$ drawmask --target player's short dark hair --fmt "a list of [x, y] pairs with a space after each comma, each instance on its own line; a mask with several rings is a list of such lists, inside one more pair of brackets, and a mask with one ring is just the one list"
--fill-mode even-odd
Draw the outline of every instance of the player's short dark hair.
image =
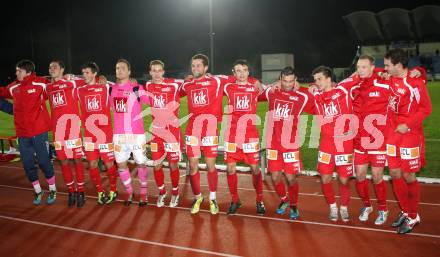
[[247, 61], [248, 60], [243, 59], [239, 59], [234, 62], [232, 67], [234, 68], [236, 65], [240, 65], [249, 67], [249, 65]]
[[121, 63], [125, 63], [127, 66], [129, 71], [131, 71], [131, 66], [129, 62], [127, 62], [129, 61], [123, 58], [121, 58], [117, 60], [116, 64]]
[[59, 68], [65, 69], [65, 65], [64, 62], [58, 59], [54, 59], [49, 63], [56, 63], [61, 67]]
[[370, 62], [370, 64], [374, 65], [375, 63], [375, 58], [373, 56], [366, 54], [364, 54], [360, 56], [359, 59], [359, 60], [363, 59], [361, 60], [369, 60]]
[[402, 64], [403, 68], [407, 68], [409, 60], [407, 52], [400, 48], [396, 48], [390, 50], [386, 53], [384, 58], [387, 59], [389, 59], [393, 65], [400, 63]]
[[331, 69], [331, 68], [321, 65], [323, 66], [320, 66], [316, 68], [312, 71], [312, 76], [316, 74], [321, 73], [327, 78], [331, 78], [333, 77], [333, 73]]
[[81, 67], [81, 69], [85, 69], [90, 68], [90, 70], [94, 73], [99, 73], [99, 66], [94, 62], [88, 62], [84, 64]]
[[27, 59], [23, 59], [23, 60], [18, 61], [16, 65], [17, 68], [23, 69], [27, 72], [25, 73], [31, 73], [35, 71], [35, 64], [31, 61]]
[[206, 55], [202, 54], [198, 54], [194, 55], [191, 59], [191, 61], [199, 59], [200, 60], [202, 60], [202, 62], [205, 67], [208, 66], [209, 66], [209, 59]]
[[154, 65], [161, 65], [164, 70], [165, 66], [164, 62], [163, 62], [160, 60], [152, 60], [151, 62], [150, 60], [149, 67], [151, 71], [151, 67]]
[[294, 68], [290, 66], [288, 66], [284, 68], [280, 73], [280, 79], [284, 76], [294, 75], [296, 78], [297, 76], [296, 72]]

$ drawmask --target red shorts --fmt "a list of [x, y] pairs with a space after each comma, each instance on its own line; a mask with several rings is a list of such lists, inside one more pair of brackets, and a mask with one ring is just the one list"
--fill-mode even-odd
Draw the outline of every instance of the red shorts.
[[79, 159], [83, 157], [84, 155], [82, 144], [82, 140], [80, 139], [72, 139], [74, 140], [54, 141], [54, 143], [53, 143], [57, 157], [59, 160], [74, 159]]
[[218, 153], [218, 146], [194, 146], [186, 145], [186, 153], [188, 158], [200, 158], [202, 153], [205, 158], [216, 158]]
[[360, 165], [371, 164], [372, 167], [385, 167], [386, 161], [386, 151], [367, 151], [365, 152], [359, 151], [355, 149], [354, 154], [354, 165]]
[[93, 161], [98, 160], [100, 157], [104, 163], [111, 162], [115, 161], [114, 149], [113, 148], [113, 143], [100, 144], [96, 144], [90, 143], [85, 142], [84, 146], [85, 152], [86, 157], [88, 161]]
[[353, 175], [353, 140], [341, 141], [342, 149], [337, 149], [335, 143], [336, 138], [330, 137], [322, 137], [321, 139], [319, 151], [318, 156], [318, 164], [317, 169], [320, 174], [325, 175], [329, 175], [333, 174], [335, 167], [337, 172], [340, 177], [349, 177]]
[[283, 150], [267, 149], [268, 169], [269, 172], [278, 172], [282, 171], [286, 174], [297, 174], [301, 171], [302, 163], [300, 157], [300, 153], [298, 149], [290, 150]]
[[236, 152], [227, 152], [225, 151], [224, 155], [224, 159], [225, 163], [234, 163], [238, 162], [242, 160], [247, 164], [249, 165], [258, 164], [259, 162], [259, 152], [249, 153], [244, 153], [242, 149], [237, 149]]
[[412, 173], [420, 171], [421, 167], [422, 142], [423, 138], [419, 133], [410, 132], [403, 134], [390, 130], [387, 139], [387, 151], [388, 165], [390, 169], [396, 169], [400, 168], [404, 172]]
[[218, 136], [217, 119], [212, 115], [213, 119], [209, 121], [207, 120], [202, 120], [199, 124], [194, 120], [190, 119], [186, 129], [186, 137], [185, 135], [186, 149], [187, 157], [192, 158], [200, 158], [203, 152], [204, 157], [211, 158], [216, 158], [218, 151], [218, 143], [219, 139]]
[[181, 159], [181, 155], [182, 151], [180, 143], [167, 143], [163, 140], [161, 138], [155, 137], [154, 139], [150, 141], [150, 145], [152, 160], [156, 162], [161, 160], [166, 156], [168, 162], [172, 163], [176, 163], [180, 161]]
[[153, 127], [152, 132], [153, 138], [150, 142], [150, 146], [152, 158], [153, 161], [161, 161], [166, 156], [167, 160], [171, 163], [175, 163], [181, 161], [182, 145], [182, 139], [181, 132], [180, 128], [173, 127], [165, 128], [159, 128]]

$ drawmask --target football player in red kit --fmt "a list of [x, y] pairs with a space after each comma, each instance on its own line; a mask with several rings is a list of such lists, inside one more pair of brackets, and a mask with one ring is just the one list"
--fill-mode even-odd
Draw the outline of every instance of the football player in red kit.
[[393, 189], [401, 207], [401, 211], [397, 219], [393, 222], [392, 226], [397, 228], [397, 233], [407, 233], [412, 231], [415, 225], [421, 222], [417, 211], [420, 198], [420, 187], [415, 173], [419, 172], [422, 164], [421, 158], [422, 154], [423, 128], [423, 121], [432, 111], [432, 107], [426, 84], [424, 77], [412, 78], [407, 68], [408, 62], [408, 55], [403, 49], [391, 49], [385, 56], [384, 62], [386, 71], [391, 76], [389, 82], [390, 93], [388, 109], [386, 142], [388, 163], [393, 185]]
[[261, 215], [265, 214], [265, 207], [263, 201], [263, 190], [262, 175], [259, 166], [259, 153], [260, 149], [259, 134], [256, 125], [257, 116], [256, 111], [260, 91], [255, 85], [248, 81], [249, 75], [249, 66], [246, 60], [237, 60], [233, 65], [232, 71], [236, 79], [236, 82], [226, 84], [224, 88], [224, 92], [228, 99], [228, 126], [225, 136], [225, 152], [224, 159], [227, 166], [227, 178], [230, 192], [232, 196], [232, 200], [227, 214], [234, 214], [241, 205], [238, 195], [238, 180], [236, 172], [236, 162], [243, 161], [250, 166], [253, 178], [253, 184], [256, 191], [256, 206], [257, 214]]
[[[281, 200], [276, 212], [279, 214], [284, 214], [287, 208], [290, 207], [289, 217], [296, 220], [299, 216], [298, 203], [298, 183], [296, 177], [300, 171], [302, 165], [301, 163], [299, 147], [298, 126], [300, 120], [300, 116], [303, 112], [314, 113], [314, 104], [313, 97], [306, 88], [300, 87], [297, 83], [297, 77], [292, 67], [286, 67], [281, 71], [280, 78], [281, 88], [277, 89], [267, 88], [262, 97], [268, 101], [268, 106], [269, 110], [266, 116], [266, 122], [265, 126], [266, 132], [268, 168], [277, 193]], [[285, 183], [288, 188], [288, 196], [286, 193]]]
[[314, 98], [316, 109], [321, 125], [321, 137], [318, 156], [318, 165], [317, 169], [321, 176], [321, 183], [324, 196], [330, 207], [329, 219], [333, 221], [338, 221], [338, 208], [336, 204], [333, 188], [331, 183], [333, 171], [335, 167], [339, 177], [340, 199], [340, 213], [342, 221], [346, 222], [349, 220], [348, 205], [350, 197], [349, 180], [353, 173], [353, 140], [355, 133], [354, 125], [357, 120], [353, 114], [352, 103], [350, 96], [350, 92], [358, 82], [349, 78], [336, 85], [332, 80], [332, 72], [330, 68], [323, 66], [319, 66], [313, 72], [314, 81], [319, 90], [312, 90]]

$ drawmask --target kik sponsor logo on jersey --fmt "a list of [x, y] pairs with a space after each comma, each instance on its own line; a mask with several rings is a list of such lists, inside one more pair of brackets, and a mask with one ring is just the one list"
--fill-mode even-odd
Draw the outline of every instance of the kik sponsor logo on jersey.
[[153, 97], [153, 107], [162, 109], [165, 108], [165, 107], [167, 103], [167, 99], [166, 94], [154, 94]]
[[118, 113], [126, 113], [128, 112], [127, 105], [127, 98], [123, 97], [118, 97], [114, 98], [114, 103], [115, 111]]
[[247, 93], [236, 93], [238, 94], [234, 94], [235, 103], [234, 108], [235, 106], [235, 110], [242, 111], [246, 111], [250, 110], [251, 94]]
[[100, 111], [102, 108], [101, 104], [102, 104], [101, 100], [101, 96], [99, 95], [89, 95], [91, 96], [86, 96], [86, 107], [88, 112], [95, 111]]
[[290, 116], [293, 109], [293, 103], [276, 99], [274, 105], [274, 118], [282, 119], [286, 120], [289, 119], [289, 115]]
[[58, 90], [60, 91], [55, 91], [52, 95], [52, 105], [55, 107], [63, 106], [66, 105], [66, 99], [65, 92], [62, 90]]
[[329, 103], [324, 103], [323, 107], [324, 109], [324, 116], [327, 117], [332, 117], [337, 116], [341, 114], [340, 106], [339, 106], [338, 102], [334, 101], [330, 101]]
[[203, 89], [192, 90], [191, 93], [193, 104], [196, 106], [202, 106], [207, 105], [209, 104], [208, 91], [206, 88], [201, 88]]

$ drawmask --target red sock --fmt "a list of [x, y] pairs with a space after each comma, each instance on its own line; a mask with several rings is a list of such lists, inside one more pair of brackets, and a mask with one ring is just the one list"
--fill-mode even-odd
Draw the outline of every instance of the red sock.
[[166, 190], [164, 184], [164, 173], [162, 168], [158, 169], [160, 170], [154, 170], [154, 176], [156, 183], [157, 186], [159, 191], [159, 194], [162, 195], [166, 193]]
[[327, 203], [330, 205], [335, 203], [335, 197], [332, 184], [331, 182], [329, 183], [325, 183], [327, 184], [321, 183], [321, 187]]
[[382, 211], [386, 211], [387, 210], [386, 203], [386, 197], [387, 187], [384, 181], [382, 180], [380, 183], [376, 184], [374, 184], [374, 187], [378, 203], [378, 210]]
[[341, 206], [348, 206], [348, 205], [350, 198], [350, 188], [348, 183], [345, 185], [341, 184], [339, 185], [340, 195], [340, 200]]
[[276, 192], [280, 198], [282, 202], [287, 202], [288, 198], [286, 194], [286, 191], [284, 183], [280, 180], [279, 182], [275, 184], [275, 190]]
[[408, 193], [408, 189], [407, 184], [404, 180], [403, 177], [398, 178], [400, 179], [393, 179], [392, 182], [393, 186], [393, 190], [401, 208], [404, 213], [408, 213], [409, 212]]
[[78, 162], [80, 163], [75, 163], [76, 171], [76, 180], [78, 187], [78, 192], [84, 192], [84, 167], [82, 163], [83, 162]]
[[261, 172], [260, 171], [257, 175], [253, 174], [252, 175], [253, 181], [253, 185], [256, 191], [256, 200], [257, 202], [261, 202], [263, 199], [263, 184]]
[[63, 178], [65, 183], [66, 183], [69, 192], [72, 193], [75, 191], [75, 187], [74, 184], [72, 171], [69, 165], [68, 164], [66, 165], [61, 165], [61, 169]]
[[364, 181], [356, 181], [355, 185], [359, 196], [363, 202], [364, 206], [369, 207], [371, 206], [371, 203], [369, 194], [368, 181], [366, 180], [362, 180]]
[[197, 173], [193, 175], [190, 175], [190, 181], [193, 193], [196, 196], [200, 195], [200, 172], [197, 171]]
[[208, 181], [209, 187], [210, 192], [215, 192], [217, 191], [218, 177], [218, 171], [216, 170], [212, 171], [208, 171], [207, 174]]
[[90, 168], [89, 170], [89, 174], [92, 181], [98, 193], [99, 192], [103, 192], [102, 186], [101, 179], [99, 172], [99, 168], [97, 167], [95, 168]]
[[417, 216], [417, 212], [418, 206], [420, 199], [420, 186], [417, 180], [413, 181], [415, 182], [409, 183], [407, 184], [408, 188], [409, 211], [409, 213], [408, 214], [411, 219], [415, 219]]
[[110, 187], [110, 191], [116, 191], [116, 187], [118, 175], [118, 173], [116, 169], [116, 165], [111, 166], [113, 167], [107, 169], [107, 171]]
[[178, 191], [179, 185], [180, 174], [179, 169], [175, 169], [177, 170], [172, 170], [171, 169], [170, 174], [172, 185], [172, 194], [174, 195], [178, 195]]
[[228, 174], [227, 177], [228, 184], [230, 193], [231, 193], [233, 203], [234, 202], [238, 202], [239, 200], [237, 186], [238, 188], [238, 181], [237, 174], [235, 173], [231, 174]]
[[295, 206], [296, 206], [298, 202], [299, 186], [297, 182], [295, 182], [288, 187], [290, 200], [290, 205]]

